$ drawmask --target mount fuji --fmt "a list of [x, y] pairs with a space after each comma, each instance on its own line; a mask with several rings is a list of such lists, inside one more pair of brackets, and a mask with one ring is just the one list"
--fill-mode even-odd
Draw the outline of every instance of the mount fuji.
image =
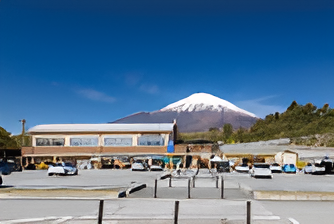
[[207, 93], [195, 93], [186, 98], [182, 99], [159, 110], [151, 112], [141, 112], [122, 118], [110, 123], [170, 123], [176, 120], [179, 132], [202, 132], [207, 131], [211, 128], [222, 128], [224, 124], [231, 123], [234, 129], [238, 129], [239, 127], [248, 128], [252, 126], [259, 118], [254, 114], [242, 109], [227, 101]]

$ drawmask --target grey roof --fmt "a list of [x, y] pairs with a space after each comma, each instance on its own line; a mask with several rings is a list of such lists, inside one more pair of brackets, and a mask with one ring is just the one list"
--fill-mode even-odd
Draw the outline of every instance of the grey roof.
[[219, 147], [222, 152], [228, 154], [247, 154], [258, 155], [269, 154], [274, 155], [278, 153], [278, 152], [282, 152], [289, 149], [289, 146], [284, 145], [276, 146], [267, 146], [269, 145], [263, 146], [252, 146], [240, 144], [234, 144], [232, 145], [224, 145]]
[[52, 124], [38, 125], [33, 127], [28, 130], [28, 133], [55, 133], [78, 132], [169, 132], [173, 131], [174, 123], [160, 123], [138, 124], [119, 124], [111, 123], [113, 124], [106, 123], [101, 124]]

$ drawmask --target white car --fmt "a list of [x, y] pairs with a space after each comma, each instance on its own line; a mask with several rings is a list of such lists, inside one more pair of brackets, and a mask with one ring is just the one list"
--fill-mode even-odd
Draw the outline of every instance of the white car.
[[70, 163], [57, 163], [53, 165], [51, 163], [48, 168], [48, 176], [57, 175], [78, 175], [78, 169]]
[[235, 167], [235, 171], [239, 172], [240, 173], [249, 173], [250, 170], [248, 165], [246, 164], [241, 164], [243, 165], [239, 165]]
[[325, 166], [319, 163], [315, 163], [312, 167], [312, 174], [325, 174]]
[[303, 168], [303, 172], [306, 174], [311, 174], [313, 169], [313, 165], [310, 163], [309, 163]]
[[163, 171], [163, 168], [159, 165], [151, 165], [150, 167], [150, 171]]
[[131, 166], [131, 170], [134, 171], [146, 171], [148, 170], [148, 166], [146, 162], [143, 160], [137, 160], [133, 162]]
[[282, 173], [282, 168], [278, 163], [274, 163], [270, 165], [270, 169], [272, 173]]
[[259, 177], [273, 178], [272, 171], [271, 173], [270, 165], [265, 163], [255, 163], [252, 168], [251, 171], [251, 176], [256, 178]]

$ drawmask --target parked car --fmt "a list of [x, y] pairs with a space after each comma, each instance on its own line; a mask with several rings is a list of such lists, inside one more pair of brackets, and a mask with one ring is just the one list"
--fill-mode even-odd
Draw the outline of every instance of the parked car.
[[152, 163], [151, 166], [149, 163], [149, 167], [150, 171], [161, 171], [165, 170], [162, 168], [164, 167], [163, 156], [153, 156], [150, 158]]
[[270, 165], [270, 169], [272, 173], [282, 173], [282, 165], [281, 167], [278, 163], [274, 163]]
[[285, 164], [283, 167], [283, 171], [286, 173], [296, 173], [297, 171], [297, 167], [293, 164]]
[[219, 173], [226, 172], [230, 172], [230, 168], [229, 161], [221, 161], [217, 162], [213, 162], [218, 165], [216, 165], [217, 171]]
[[325, 168], [325, 173], [328, 174], [332, 174], [333, 172], [333, 163], [332, 159], [331, 159], [327, 156], [325, 156], [323, 160], [322, 160], [320, 164], [324, 166]]
[[326, 168], [325, 170], [325, 165], [324, 165], [320, 163], [315, 163], [312, 167], [312, 174], [314, 175], [318, 175], [325, 174]]
[[101, 160], [102, 167], [100, 168], [105, 169], [110, 169], [114, 168], [114, 159], [111, 157], [102, 157]]
[[307, 164], [303, 169], [304, 174], [311, 174], [313, 171], [313, 165], [311, 163], [307, 163]]
[[270, 168], [270, 165], [266, 163], [254, 163], [252, 168], [250, 172], [251, 172], [251, 176], [257, 178], [263, 177], [266, 178], [273, 178], [272, 172]]
[[48, 176], [57, 175], [78, 175], [78, 170], [75, 166], [70, 163], [66, 163], [62, 162], [64, 163], [60, 163], [52, 164], [54, 165], [49, 164], [47, 174], [48, 172]]
[[250, 170], [248, 165], [246, 164], [243, 164], [239, 165], [235, 167], [235, 171], [239, 172], [240, 173], [249, 173]]
[[12, 170], [10, 165], [7, 161], [7, 159], [2, 159], [0, 162], [0, 176], [1, 174], [3, 175], [7, 175], [11, 174]]
[[131, 170], [134, 171], [147, 171], [149, 168], [147, 163], [145, 159], [135, 159], [131, 165]]
[[218, 173], [226, 172], [230, 172], [230, 165], [229, 160], [224, 160], [220, 158], [221, 157], [215, 155], [214, 157], [210, 159], [211, 165], [212, 168], [216, 168], [216, 169]]

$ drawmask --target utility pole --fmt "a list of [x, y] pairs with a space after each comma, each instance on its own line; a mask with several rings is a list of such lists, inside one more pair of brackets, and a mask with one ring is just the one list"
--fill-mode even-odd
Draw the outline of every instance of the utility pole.
[[26, 120], [24, 119], [20, 120], [19, 120], [22, 124], [21, 140], [21, 147], [24, 146], [24, 140], [25, 130], [25, 126]]

